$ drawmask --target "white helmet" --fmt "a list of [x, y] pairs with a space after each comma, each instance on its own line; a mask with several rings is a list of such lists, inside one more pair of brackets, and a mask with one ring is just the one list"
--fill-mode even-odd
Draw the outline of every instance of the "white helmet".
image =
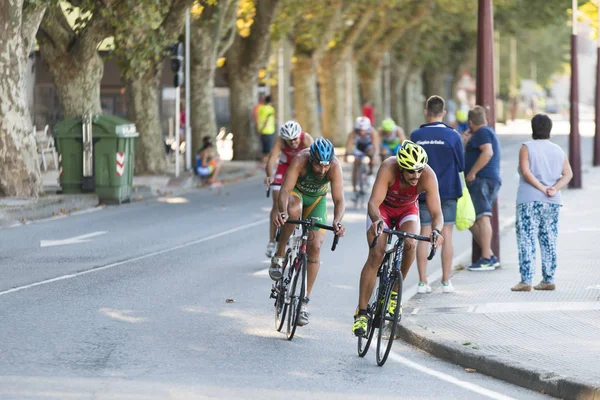
[[280, 135], [283, 139], [288, 140], [292, 140], [297, 138], [301, 135], [302, 130], [298, 122], [294, 121], [295, 120], [290, 120], [283, 124], [280, 129]]
[[356, 118], [355, 125], [355, 129], [368, 131], [372, 128], [371, 123], [368, 117], [363, 116]]

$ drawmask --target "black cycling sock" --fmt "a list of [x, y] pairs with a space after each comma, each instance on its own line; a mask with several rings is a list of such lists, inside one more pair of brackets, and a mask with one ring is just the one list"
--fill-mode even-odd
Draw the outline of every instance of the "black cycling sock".
[[367, 316], [368, 314], [367, 315], [367, 310], [365, 309], [359, 309], [357, 315], [359, 316], [364, 315], [362, 316]]

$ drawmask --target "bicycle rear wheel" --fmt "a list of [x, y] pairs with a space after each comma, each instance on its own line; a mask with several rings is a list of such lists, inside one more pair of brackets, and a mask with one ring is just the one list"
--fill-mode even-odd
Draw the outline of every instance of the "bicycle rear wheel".
[[301, 309], [301, 300], [305, 297], [306, 289], [306, 273], [307, 263], [305, 255], [300, 255], [298, 262], [298, 266], [294, 269], [291, 282], [289, 287], [290, 299], [287, 323], [287, 339], [292, 341], [297, 327], [297, 319]]
[[[399, 320], [401, 305], [402, 279], [398, 276], [402, 274], [398, 272], [392, 271], [392, 272], [385, 288], [382, 306], [379, 313], [380, 320], [377, 341], [377, 352], [376, 357], [378, 366], [383, 366], [386, 361], [393, 344], [395, 338], [396, 330]], [[393, 314], [388, 313], [392, 290], [396, 283], [398, 284], [398, 293], [397, 304]]]
[[376, 283], [367, 307], [367, 314], [368, 318], [367, 331], [364, 336], [358, 337], [358, 355], [363, 358], [368, 352], [375, 330], [378, 326], [376, 317], [378, 310], [378, 303], [382, 297], [381, 290], [386, 288], [383, 281], [382, 268], [380, 268], [377, 278]]

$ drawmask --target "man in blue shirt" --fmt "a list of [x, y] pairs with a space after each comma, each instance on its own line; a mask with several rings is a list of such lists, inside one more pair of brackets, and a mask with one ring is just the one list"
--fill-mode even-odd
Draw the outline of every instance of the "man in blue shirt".
[[470, 229], [475, 240], [481, 248], [481, 258], [468, 268], [472, 271], [484, 271], [493, 270], [500, 265], [497, 256], [492, 253], [491, 245], [493, 232], [491, 223], [492, 207], [501, 185], [500, 166], [500, 145], [496, 135], [492, 128], [487, 126], [486, 111], [482, 106], [476, 106], [468, 112], [469, 130], [467, 134], [468, 139], [465, 149], [465, 162], [466, 180], [476, 213], [476, 221]]
[[[464, 151], [461, 137], [455, 130], [442, 122], [446, 112], [444, 99], [439, 96], [431, 96], [427, 101], [425, 107], [425, 116], [427, 123], [411, 133], [410, 139], [424, 148], [428, 154], [429, 164], [435, 173], [438, 181], [444, 224], [441, 234], [445, 240], [442, 249], [442, 291], [447, 294], [455, 291], [449, 279], [452, 266], [453, 252], [452, 235], [456, 217], [457, 200], [462, 194], [462, 186], [459, 173], [464, 170]], [[420, 241], [417, 246], [417, 261], [420, 279], [417, 289], [417, 293], [431, 293], [431, 288], [428, 284], [426, 272], [427, 264], [428, 244]], [[428, 237], [431, 233], [431, 217], [425, 202], [425, 197], [423, 193], [419, 199], [419, 205], [421, 229], [421, 235]]]

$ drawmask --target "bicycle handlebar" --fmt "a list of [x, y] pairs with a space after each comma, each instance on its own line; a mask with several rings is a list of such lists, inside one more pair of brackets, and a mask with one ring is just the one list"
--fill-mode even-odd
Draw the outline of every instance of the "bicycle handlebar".
[[[335, 232], [335, 230], [333, 226], [324, 225], [316, 222], [313, 218], [305, 220], [294, 220], [290, 219], [286, 220], [286, 223], [294, 224], [307, 225], [310, 227], [316, 227]], [[331, 251], [335, 251], [339, 240], [339, 236], [334, 234], [334, 238], [332, 246]], [[280, 235], [280, 228], [277, 228], [275, 237], [275, 241], [278, 242]]]
[[266, 192], [266, 197], [269, 198], [270, 196], [271, 189], [271, 185], [269, 185]]
[[[431, 238], [426, 236], [418, 235], [403, 231], [397, 230], [386, 229], [382, 229], [382, 233], [387, 233], [390, 237], [393, 235], [399, 236], [405, 238], [410, 238], [421, 241], [431, 242]], [[432, 243], [430, 252], [427, 258], [429, 261], [435, 256], [436, 250]], [[378, 236], [376, 236], [370, 246], [371, 249], [376, 246], [378, 242]], [[378, 230], [382, 228], [383, 223], [381, 221], [378, 226]]]

